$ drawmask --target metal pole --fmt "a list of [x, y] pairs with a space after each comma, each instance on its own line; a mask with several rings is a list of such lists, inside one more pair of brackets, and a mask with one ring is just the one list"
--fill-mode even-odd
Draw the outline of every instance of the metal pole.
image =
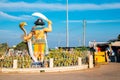
[[85, 35], [86, 31], [85, 33], [86, 23], [86, 22], [87, 21], [83, 20], [83, 46], [85, 46], [85, 40], [86, 42], [85, 37], [86, 33]]
[[69, 37], [68, 24], [68, 0], [66, 0], [66, 47], [69, 47]]

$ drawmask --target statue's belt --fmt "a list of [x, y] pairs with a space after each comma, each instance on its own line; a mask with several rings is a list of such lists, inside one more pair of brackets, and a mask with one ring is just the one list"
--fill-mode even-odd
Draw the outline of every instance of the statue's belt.
[[35, 39], [33, 40], [32, 41], [33, 44], [45, 43], [46, 43], [45, 39]]

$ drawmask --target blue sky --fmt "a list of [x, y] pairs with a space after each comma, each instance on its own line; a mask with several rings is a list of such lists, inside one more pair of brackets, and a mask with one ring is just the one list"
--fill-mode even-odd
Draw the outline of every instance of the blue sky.
[[[50, 33], [48, 33], [48, 37], [49, 47], [53, 47], [53, 48], [57, 46], [66, 46], [66, 0], [0, 0], [0, 43], [6, 42], [11, 46], [15, 45], [21, 42], [22, 40], [21, 35], [22, 37], [23, 33], [19, 27], [19, 23], [23, 21], [26, 21], [28, 25], [25, 28], [27, 31], [29, 33], [32, 27], [33, 25], [34, 27], [34, 22], [37, 18], [36, 17], [32, 17], [31, 14], [35, 12], [40, 12], [47, 16], [53, 23], [53, 31]], [[81, 46], [82, 44], [83, 36], [83, 20], [85, 19], [87, 23], [86, 26], [86, 45], [88, 45], [88, 42], [91, 41], [95, 40], [98, 41], [107, 41], [111, 39], [116, 39], [117, 37], [120, 33], [120, 0], [68, 0], [69, 2], [69, 6], [68, 4], [69, 10], [69, 46]], [[47, 22], [46, 25], [47, 27]]]

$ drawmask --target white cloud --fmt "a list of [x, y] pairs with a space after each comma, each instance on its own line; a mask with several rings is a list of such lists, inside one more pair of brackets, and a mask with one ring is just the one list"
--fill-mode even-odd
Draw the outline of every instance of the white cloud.
[[[86, 20], [87, 23], [111, 23], [116, 22], [120, 22], [120, 20]], [[83, 23], [83, 20], [69, 20], [69, 23]], [[65, 22], [67, 21], [62, 21]]]
[[7, 33], [12, 31], [6, 30], [0, 30], [1, 33]]
[[[52, 10], [57, 11], [66, 10], [66, 4], [54, 3], [56, 4], [41, 3], [30, 3], [22, 2], [18, 2], [10, 3], [12, 2], [6, 3], [1, 2], [0, 5], [0, 10], [5, 11], [3, 10], [10, 11], [30, 11], [45, 10]], [[104, 4], [69, 4], [69, 11], [76, 10], [98, 10], [113, 9], [120, 9], [120, 3], [108, 3]]]
[[[64, 6], [65, 5], [59, 4], [52, 4], [40, 3], [42, 4], [38, 3], [33, 3], [19, 2], [12, 3], [8, 2], [10, 3], [0, 3], [0, 10], [14, 11], [31, 11], [44, 10], [61, 10], [65, 9]], [[58, 6], [55, 6], [56, 5]]]
[[1, 11], [0, 12], [0, 18], [1, 16], [3, 20], [4, 17], [4, 19], [8, 18], [6, 19], [18, 20], [23, 20], [30, 19], [32, 17], [28, 15], [16, 16], [10, 15]]
[[[74, 23], [82, 23], [82, 20], [70, 20], [67, 22]], [[65, 20], [64, 22], [66, 22]]]
[[[0, 39], [4, 39], [2, 38], [6, 39], [11, 38], [15, 39], [20, 37], [18, 35], [20, 34], [15, 34], [15, 32], [14, 31], [6, 30], [0, 30]], [[7, 37], [6, 38], [6, 36], [7, 36]], [[13, 38], [13, 36], [14, 36], [14, 37]]]
[[111, 23], [116, 22], [120, 22], [120, 20], [88, 20], [87, 23]]
[[70, 4], [69, 9], [72, 10], [99, 10], [112, 9], [120, 9], [120, 3], [112, 3], [110, 4], [98, 4], [100, 5], [96, 4]]
[[19, 42], [20, 42], [21, 39], [20, 38], [21, 34], [20, 36], [20, 33], [14, 31], [8, 30], [0, 30], [0, 42], [2, 43], [6, 43], [6, 42], [11, 46], [17, 44]]
[[0, 2], [7, 2], [9, 0], [0, 0]]
[[22, 18], [14, 16], [8, 14], [1, 11], [0, 12], [0, 16], [6, 18], [11, 19], [20, 20]]

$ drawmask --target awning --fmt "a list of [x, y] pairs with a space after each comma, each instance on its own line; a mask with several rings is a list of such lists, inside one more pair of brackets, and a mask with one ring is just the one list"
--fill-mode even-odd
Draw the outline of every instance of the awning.
[[116, 42], [111, 43], [111, 46], [120, 46], [120, 41], [116, 41]]

